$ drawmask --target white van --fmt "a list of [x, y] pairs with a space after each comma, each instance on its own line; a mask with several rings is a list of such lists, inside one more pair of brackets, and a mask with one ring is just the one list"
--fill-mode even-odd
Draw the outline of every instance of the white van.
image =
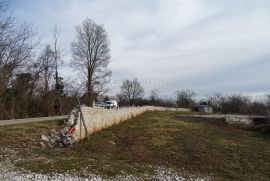
[[113, 100], [109, 101], [106, 101], [105, 108], [108, 109], [113, 108], [117, 108], [118, 106], [117, 101]]

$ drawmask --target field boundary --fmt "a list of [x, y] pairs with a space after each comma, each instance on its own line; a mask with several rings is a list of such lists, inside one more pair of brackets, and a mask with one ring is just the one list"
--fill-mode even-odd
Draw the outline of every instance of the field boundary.
[[62, 116], [43, 117], [31, 118], [18, 119], [4, 120], [0, 120], [0, 126], [13, 125], [17, 124], [21, 124], [37, 122], [54, 121], [66, 119], [68, 118], [68, 115], [64, 115]]

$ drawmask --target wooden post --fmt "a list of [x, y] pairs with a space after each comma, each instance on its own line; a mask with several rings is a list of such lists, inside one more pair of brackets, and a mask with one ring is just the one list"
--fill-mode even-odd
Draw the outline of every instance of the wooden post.
[[78, 113], [80, 120], [79, 118], [80, 123], [79, 128], [80, 126], [80, 141], [82, 139], [81, 132], [82, 132], [81, 128], [82, 130], [82, 125], [81, 116], [81, 112]]
[[85, 130], [86, 138], [89, 139], [88, 131], [86, 125], [84, 117], [82, 111], [79, 98], [77, 95], [77, 98], [79, 106], [80, 114], [82, 116], [80, 116], [83, 123], [84, 128]]

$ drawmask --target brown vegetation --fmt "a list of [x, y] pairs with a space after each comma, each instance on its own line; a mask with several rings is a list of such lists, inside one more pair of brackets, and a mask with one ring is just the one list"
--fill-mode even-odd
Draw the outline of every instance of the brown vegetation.
[[[89, 141], [85, 140], [74, 145], [74, 147], [63, 150], [47, 149], [42, 149], [36, 146], [30, 150], [32, 156], [16, 163], [17, 167], [37, 172], [50, 173], [54, 171], [61, 172], [75, 169], [78, 171], [85, 169], [89, 172], [97, 173], [102, 175], [113, 176], [124, 173], [129, 173], [143, 177], [151, 175], [156, 167], [163, 167], [172, 168], [186, 175], [196, 175], [202, 177], [210, 177], [216, 180], [226, 180], [230, 179], [243, 180], [269, 180], [270, 146], [269, 135], [256, 129], [250, 129], [233, 126], [220, 126], [202, 122], [183, 121], [176, 118], [174, 112], [163, 112], [155, 111], [143, 114], [130, 120], [91, 135]], [[33, 139], [37, 139], [41, 132], [33, 133], [33, 130], [26, 126], [22, 126], [19, 131], [16, 127], [6, 127], [0, 131], [3, 135], [9, 129], [9, 139], [14, 140], [31, 134]], [[22, 154], [33, 144], [24, 139], [20, 139], [24, 146], [19, 149]], [[35, 124], [30, 127], [42, 129], [47, 128], [45, 125]], [[1, 145], [13, 145], [9, 141], [1, 140]]]

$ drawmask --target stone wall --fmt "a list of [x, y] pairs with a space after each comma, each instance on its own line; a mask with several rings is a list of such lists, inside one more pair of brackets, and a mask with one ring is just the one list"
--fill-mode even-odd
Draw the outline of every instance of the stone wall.
[[[155, 110], [166, 111], [189, 111], [189, 109], [177, 108], [156, 107], [152, 106], [136, 107], [132, 107], [116, 109], [115, 109], [94, 108], [83, 106], [81, 107], [83, 116], [85, 121], [88, 133], [91, 134], [102, 129], [113, 125], [129, 119], [138, 115], [142, 114], [143, 112]], [[86, 137], [84, 127], [82, 121], [81, 121], [77, 123], [76, 127], [76, 131], [73, 135], [76, 141]]]

